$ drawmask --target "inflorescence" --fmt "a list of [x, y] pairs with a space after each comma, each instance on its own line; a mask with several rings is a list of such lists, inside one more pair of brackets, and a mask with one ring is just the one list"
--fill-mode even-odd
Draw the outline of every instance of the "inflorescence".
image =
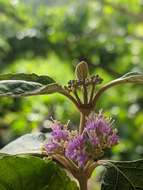
[[103, 113], [99, 112], [98, 114], [92, 113], [88, 117], [82, 134], [79, 134], [78, 131], [72, 131], [68, 130], [68, 126], [67, 125], [63, 125], [57, 122], [53, 122], [51, 137], [50, 142], [45, 143], [44, 148], [44, 150], [49, 156], [56, 155], [54, 154], [63, 156], [68, 159], [72, 160], [78, 167], [82, 167], [89, 161], [96, 161], [102, 157], [106, 149], [110, 148], [118, 143], [119, 139], [118, 135], [117, 134], [117, 130], [112, 128], [113, 120], [110, 118], [105, 117]]

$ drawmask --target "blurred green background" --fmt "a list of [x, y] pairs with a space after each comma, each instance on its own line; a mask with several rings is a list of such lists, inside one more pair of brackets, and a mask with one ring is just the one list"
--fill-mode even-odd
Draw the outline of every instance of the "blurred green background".
[[[46, 74], [51, 76], [61, 84], [65, 84], [74, 77], [74, 68], [79, 61], [83, 60], [88, 62], [91, 73], [99, 74], [104, 79], [104, 83], [131, 71], [136, 71], [143, 72], [143, 0], [61, 0], [0, 0], [0, 74], [12, 72], [17, 73], [21, 72], [28, 73]], [[73, 105], [60, 95], [47, 96], [24, 98], [0, 98], [0, 148], [17, 137], [32, 131], [45, 131], [45, 126], [48, 118], [51, 116], [64, 122], [71, 120], [71, 124], [75, 125], [78, 123], [79, 117]], [[143, 87], [139, 85], [123, 85], [125, 86], [116, 87], [106, 92], [100, 99], [98, 103], [98, 109], [102, 109], [116, 120], [114, 125], [118, 128], [121, 138], [121, 142], [107, 156], [117, 160], [129, 160], [141, 158], [143, 154]]]

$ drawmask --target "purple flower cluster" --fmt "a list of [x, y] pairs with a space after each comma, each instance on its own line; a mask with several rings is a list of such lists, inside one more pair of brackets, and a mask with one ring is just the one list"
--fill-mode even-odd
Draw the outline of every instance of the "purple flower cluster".
[[105, 149], [110, 148], [115, 145], [118, 144], [119, 138], [117, 134], [117, 130], [116, 129], [112, 129], [112, 121], [110, 118], [106, 118], [101, 112], [98, 114], [92, 114], [88, 119], [85, 127], [84, 134], [86, 134], [88, 141], [88, 147], [89, 152], [88, 152], [93, 159], [96, 159], [101, 158], [99, 157], [103, 155]]
[[62, 124], [54, 123], [52, 126], [52, 130], [50, 142], [46, 143], [44, 146], [44, 148], [48, 154], [56, 154], [54, 153], [64, 154], [65, 148], [66, 141], [67, 143], [69, 139], [69, 132], [66, 128], [65, 130], [65, 126], [60, 125]]
[[69, 158], [77, 163], [78, 163], [79, 166], [83, 166], [87, 161], [88, 160], [88, 156], [86, 150], [85, 150], [86, 148], [85, 143], [86, 143], [85, 139], [83, 135], [79, 135], [75, 136], [73, 139], [72, 138], [69, 142], [66, 148], [65, 152], [65, 156]]
[[53, 130], [52, 129], [52, 134], [51, 134], [54, 140], [59, 142], [62, 141], [67, 141], [69, 137], [69, 133], [65, 128], [64, 130], [64, 126], [58, 124], [54, 124], [52, 128]]
[[48, 154], [60, 154], [71, 160], [76, 163], [79, 167], [83, 167], [88, 161], [89, 160], [95, 160], [100, 158], [103, 154], [105, 150], [105, 149], [110, 148], [118, 143], [119, 139], [116, 129], [112, 129], [112, 121], [110, 118], [106, 118], [101, 112], [98, 114], [92, 114], [88, 117], [84, 130], [82, 134], [78, 134], [77, 132], [73, 133], [73, 131], [69, 131], [63, 126], [59, 124], [55, 123], [53, 124], [51, 136], [52, 136], [51, 141], [44, 145], [45, 149]]
[[57, 152], [59, 148], [59, 144], [51, 141], [52, 142], [50, 142], [46, 144], [45, 145], [45, 149], [48, 153], [52, 153], [56, 152], [57, 149]]

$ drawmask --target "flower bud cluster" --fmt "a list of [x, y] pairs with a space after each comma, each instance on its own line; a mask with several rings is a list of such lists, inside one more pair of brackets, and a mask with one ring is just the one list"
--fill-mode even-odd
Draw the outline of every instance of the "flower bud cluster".
[[100, 75], [92, 75], [94, 76], [90, 76], [90, 77], [85, 79], [71, 80], [68, 82], [68, 88], [70, 89], [79, 87], [83, 85], [87, 86], [90, 85], [95, 84], [95, 85], [99, 84], [104, 80], [98, 76]]
[[46, 143], [44, 146], [44, 148], [48, 155], [56, 154], [60, 154], [65, 157], [72, 160], [72, 161], [80, 167], [82, 167], [90, 160], [97, 160], [103, 155], [105, 150], [108, 148], [110, 148], [118, 143], [119, 139], [116, 129], [112, 129], [112, 121], [110, 118], [106, 118], [100, 111], [98, 114], [93, 113], [88, 117], [84, 130], [82, 134], [78, 134], [78, 132], [76, 131], [71, 131], [67, 130], [67, 126], [64, 126], [60, 124], [56, 123], [53, 124], [51, 136], [52, 136], [50, 142]]

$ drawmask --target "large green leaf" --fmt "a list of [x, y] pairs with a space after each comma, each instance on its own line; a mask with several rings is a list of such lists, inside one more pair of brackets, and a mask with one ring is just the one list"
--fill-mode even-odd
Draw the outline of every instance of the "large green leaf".
[[5, 156], [0, 156], [0, 190], [76, 190], [78, 189], [75, 183], [76, 182], [71, 181], [69, 177], [66, 175], [65, 171], [59, 168], [54, 162], [50, 161], [42, 160], [42, 159], [30, 156], [30, 157]]
[[133, 72], [129, 72], [131, 73], [128, 73], [119, 78], [112, 81], [106, 84], [98, 90], [94, 99], [94, 100], [96, 103], [99, 97], [100, 97], [103, 92], [114, 86], [122, 84], [131, 83], [143, 84], [143, 74], [141, 73]]
[[39, 76], [35, 74], [25, 74], [21, 73], [19, 74], [10, 74], [0, 75], [0, 96], [25, 96], [43, 94], [48, 94], [56, 92], [60, 90], [60, 86], [58, 84], [57, 85], [53, 79], [47, 76], [43, 75], [44, 76]]
[[143, 190], [143, 160], [138, 160], [136, 161], [124, 161], [114, 162], [114, 161], [106, 163], [105, 165], [106, 167], [106, 171], [103, 177], [102, 186], [101, 190]]
[[42, 146], [44, 142], [48, 140], [49, 136], [49, 134], [45, 134], [38, 132], [40, 133], [33, 133], [24, 135], [11, 142], [3, 148], [0, 151], [0, 153], [7, 154], [15, 155], [20, 154], [33, 154], [42, 155]]

